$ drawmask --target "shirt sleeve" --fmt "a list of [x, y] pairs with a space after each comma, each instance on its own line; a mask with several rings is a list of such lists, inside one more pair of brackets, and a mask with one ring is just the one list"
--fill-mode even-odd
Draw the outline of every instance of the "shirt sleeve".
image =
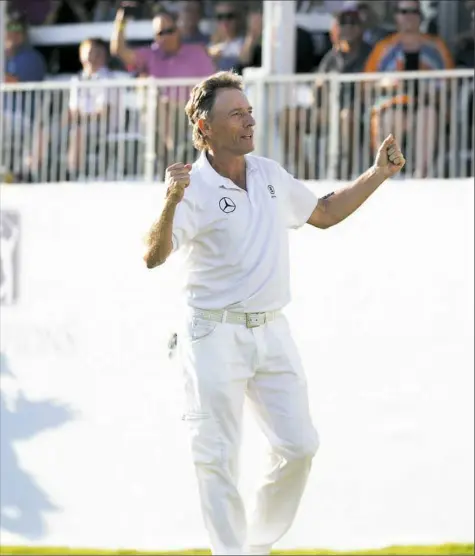
[[182, 247], [189, 245], [197, 233], [197, 217], [195, 203], [186, 193], [182, 200], [178, 205], [175, 211], [173, 223], [172, 235], [173, 251], [176, 251]]
[[298, 180], [288, 173], [284, 168], [280, 167], [281, 176], [280, 180], [284, 192], [287, 228], [297, 229], [304, 225], [308, 220], [318, 203], [318, 198], [304, 183]]
[[44, 58], [38, 51], [32, 49], [21, 53], [16, 57], [14, 70], [11, 73], [21, 82], [36, 82], [43, 81], [46, 73], [46, 66]]

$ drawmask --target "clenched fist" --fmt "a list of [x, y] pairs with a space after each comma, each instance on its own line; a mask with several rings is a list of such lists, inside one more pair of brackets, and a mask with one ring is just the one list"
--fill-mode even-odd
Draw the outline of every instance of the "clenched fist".
[[165, 175], [165, 183], [167, 187], [167, 198], [176, 203], [177, 205], [183, 198], [185, 189], [190, 183], [190, 172], [192, 167], [190, 164], [176, 163], [167, 168]]
[[401, 170], [405, 164], [405, 159], [396, 140], [391, 133], [383, 142], [380, 147], [376, 156], [375, 166], [384, 173], [385, 177], [390, 178]]

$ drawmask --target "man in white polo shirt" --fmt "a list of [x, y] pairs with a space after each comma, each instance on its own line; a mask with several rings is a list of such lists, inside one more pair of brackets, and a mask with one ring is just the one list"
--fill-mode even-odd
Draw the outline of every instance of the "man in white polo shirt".
[[[318, 438], [310, 417], [305, 375], [285, 317], [280, 311], [290, 300], [289, 274], [288, 229], [302, 227], [305, 223], [324, 229], [337, 224], [357, 209], [385, 180], [398, 172], [406, 162], [392, 135], [382, 144], [373, 166], [351, 185], [319, 199], [302, 183], [295, 179], [274, 161], [252, 155], [254, 121], [248, 100], [242, 91], [242, 78], [228, 72], [221, 72], [210, 77], [195, 87], [186, 108], [193, 131], [194, 144], [202, 156], [191, 166], [180, 163], [170, 166], [166, 173], [167, 194], [162, 214], [150, 229], [144, 259], [149, 269], [163, 264], [173, 250], [184, 249], [186, 256], [186, 289], [188, 312], [185, 328], [179, 335], [178, 346], [185, 374], [187, 404], [185, 418], [190, 425], [193, 457], [197, 474], [204, 518], [209, 535], [213, 554], [267, 554], [292, 524], [318, 447]], [[238, 459], [243, 405], [245, 394], [250, 400], [271, 448], [269, 469], [248, 519], [237, 487]]]

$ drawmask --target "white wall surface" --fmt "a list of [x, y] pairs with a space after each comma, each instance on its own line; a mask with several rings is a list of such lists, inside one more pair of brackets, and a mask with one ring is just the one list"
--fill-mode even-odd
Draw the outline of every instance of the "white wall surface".
[[[207, 546], [182, 414], [181, 377], [176, 361], [168, 359], [167, 340], [179, 315], [180, 260], [177, 256], [155, 271], [147, 271], [141, 259], [141, 235], [160, 211], [164, 191], [159, 185], [76, 185], [4, 186], [1, 190], [1, 212], [16, 211], [20, 214], [19, 293], [16, 304], [1, 306], [1, 543], [147, 549], [175, 549]], [[322, 443], [296, 523], [280, 547], [368, 548], [393, 544], [473, 542], [474, 502], [474, 190], [472, 180], [456, 181], [393, 182], [384, 185], [351, 219], [327, 231], [307, 227], [291, 234], [293, 303], [286, 309], [308, 374], [313, 414]], [[250, 417], [246, 417], [242, 490], [247, 499], [262, 469], [265, 443]], [[310, 184], [320, 193], [334, 189], [333, 183]]]

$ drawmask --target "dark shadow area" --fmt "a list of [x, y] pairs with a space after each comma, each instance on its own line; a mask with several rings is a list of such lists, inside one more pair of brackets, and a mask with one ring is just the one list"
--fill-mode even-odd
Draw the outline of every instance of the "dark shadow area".
[[32, 475], [22, 467], [16, 449], [16, 443], [31, 439], [45, 431], [57, 428], [73, 420], [74, 415], [71, 409], [52, 400], [31, 401], [20, 391], [13, 404], [8, 404], [6, 394], [1, 386], [5, 379], [14, 380], [14, 375], [4, 354], [0, 352], [0, 529], [22, 536], [26, 539], [35, 540], [41, 539], [46, 531], [44, 513], [60, 510], [51, 500]]

